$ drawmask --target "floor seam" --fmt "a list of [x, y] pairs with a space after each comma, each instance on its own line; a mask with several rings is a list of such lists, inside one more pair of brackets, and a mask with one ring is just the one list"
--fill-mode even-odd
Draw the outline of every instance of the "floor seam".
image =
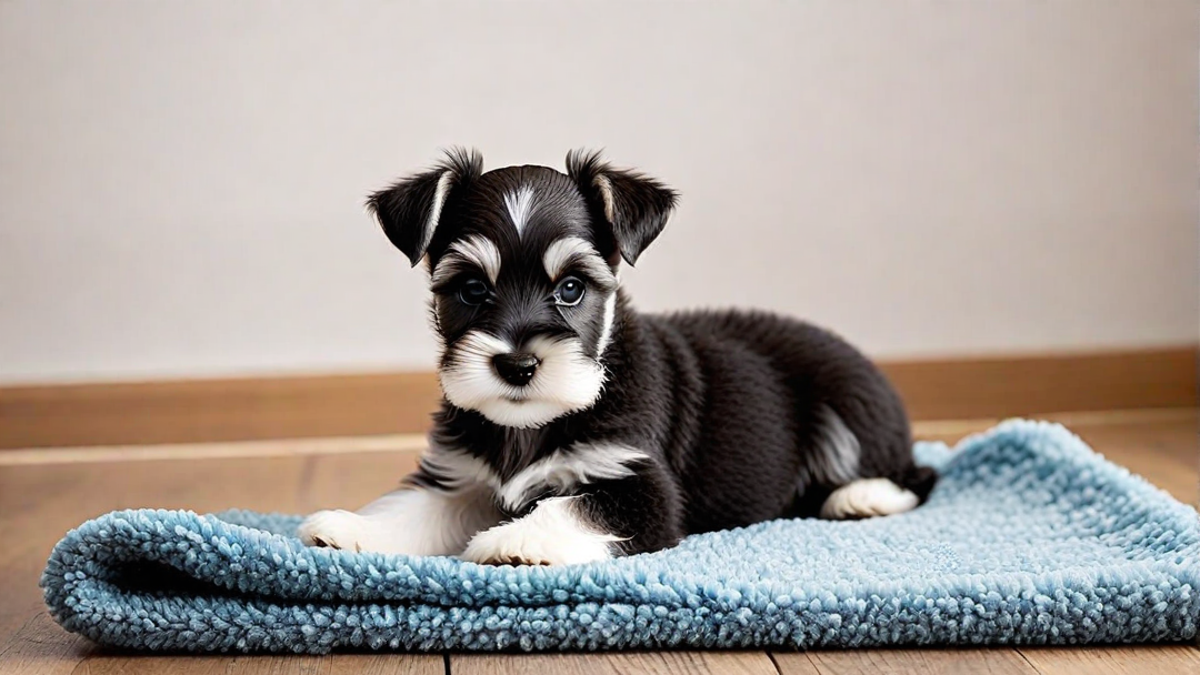
[[1041, 669], [1028, 658], [1020, 648], [1015, 647], [1011, 648], [1020, 656], [1020, 658], [1032, 668], [1034, 672], [1041, 674], [1042, 673]]

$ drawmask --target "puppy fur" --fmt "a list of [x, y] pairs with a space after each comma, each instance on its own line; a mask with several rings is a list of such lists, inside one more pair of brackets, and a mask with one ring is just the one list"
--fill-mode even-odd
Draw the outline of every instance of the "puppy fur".
[[547, 167], [519, 166], [485, 172], [478, 152], [456, 150], [441, 163], [373, 194], [368, 202], [388, 238], [415, 266], [424, 260], [431, 278], [431, 323], [443, 347], [438, 372], [445, 397], [418, 469], [395, 491], [356, 511], [323, 511], [306, 518], [299, 531], [307, 544], [412, 555], [455, 555], [480, 563], [574, 564], [668, 548], [689, 534], [743, 526], [780, 517], [864, 518], [910, 511], [927, 497], [937, 478], [931, 470], [914, 466], [908, 420], [897, 393], [873, 363], [837, 335], [798, 320], [756, 311], [686, 312], [654, 316], [634, 311], [619, 285], [619, 265], [633, 265], [664, 228], [677, 194], [653, 178], [607, 165], [597, 153], [571, 152], [565, 174]]

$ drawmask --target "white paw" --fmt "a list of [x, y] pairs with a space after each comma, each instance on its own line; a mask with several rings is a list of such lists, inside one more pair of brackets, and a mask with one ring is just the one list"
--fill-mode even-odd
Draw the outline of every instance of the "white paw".
[[918, 505], [919, 499], [915, 494], [884, 478], [858, 480], [847, 484], [832, 492], [823, 504], [819, 516], [828, 519], [848, 519], [890, 515], [910, 511]]
[[309, 546], [317, 546], [356, 551], [361, 551], [369, 547], [369, 525], [364, 517], [352, 512], [343, 510], [328, 510], [317, 512], [307, 517], [298, 527], [298, 534], [303, 543]]
[[579, 518], [571, 507], [570, 498], [545, 499], [529, 514], [515, 521], [494, 527], [476, 534], [461, 555], [463, 559], [482, 564], [570, 565], [609, 559], [613, 554], [610, 546], [618, 537], [596, 532]]

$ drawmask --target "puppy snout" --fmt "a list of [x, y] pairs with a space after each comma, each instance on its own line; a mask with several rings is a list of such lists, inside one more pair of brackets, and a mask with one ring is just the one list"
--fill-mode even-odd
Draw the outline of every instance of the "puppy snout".
[[540, 363], [539, 359], [531, 353], [508, 353], [494, 356], [492, 360], [494, 370], [507, 382], [515, 386], [524, 386], [532, 379]]

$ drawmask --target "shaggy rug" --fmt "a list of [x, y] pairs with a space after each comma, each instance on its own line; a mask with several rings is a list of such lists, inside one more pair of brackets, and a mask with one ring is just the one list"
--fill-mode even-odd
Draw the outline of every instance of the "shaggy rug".
[[944, 474], [928, 503], [908, 514], [862, 521], [779, 520], [731, 531], [692, 536], [670, 550], [601, 563], [564, 567], [481, 566], [446, 557], [404, 557], [305, 547], [293, 535], [300, 516], [231, 511], [207, 516], [185, 511], [129, 510], [102, 515], [69, 532], [54, 549], [41, 580], [50, 614], [65, 628], [101, 644], [143, 650], [324, 653], [333, 650], [600, 650], [646, 648], [835, 647], [1143, 642], [1194, 639], [1200, 617], [1200, 519], [1196, 511], [1098, 455], [1061, 426], [1017, 420], [965, 440], [954, 450], [940, 444], [918, 443], [918, 459]]

